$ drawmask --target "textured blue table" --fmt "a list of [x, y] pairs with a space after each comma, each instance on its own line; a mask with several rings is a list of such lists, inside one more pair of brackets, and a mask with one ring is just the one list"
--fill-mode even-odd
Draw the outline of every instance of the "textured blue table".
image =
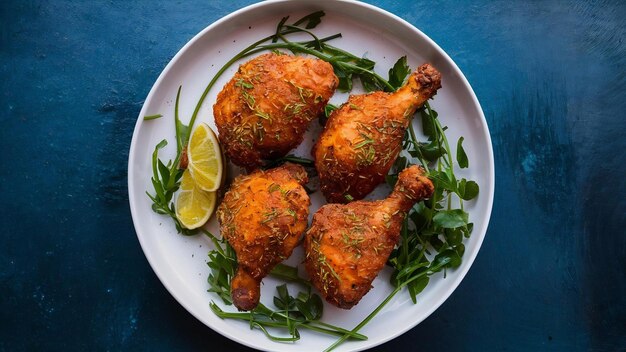
[[[402, 16], [440, 44], [458, 64], [474, 88], [487, 116], [495, 150], [497, 185], [492, 219], [484, 245], [471, 271], [449, 300], [421, 325], [376, 350], [485, 351], [626, 351], [626, 42], [625, 2], [456, 2], [417, 3], [407, 0], [379, 0], [370, 2]], [[2, 153], [0, 176], [0, 202], [2, 206], [0, 246], [0, 350], [247, 350], [199, 323], [170, 296], [149, 267], [136, 238], [128, 206], [126, 179], [128, 149], [135, 121], [148, 90], [169, 60], [186, 41], [214, 20], [252, 1], [135, 2], [30, 1], [3, 1], [0, 5], [0, 146]]]

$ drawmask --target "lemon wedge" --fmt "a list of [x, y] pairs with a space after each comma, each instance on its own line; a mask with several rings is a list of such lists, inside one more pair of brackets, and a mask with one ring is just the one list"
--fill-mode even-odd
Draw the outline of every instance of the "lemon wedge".
[[201, 189], [192, 178], [189, 169], [183, 172], [181, 180], [180, 190], [176, 199], [175, 208], [177, 218], [184, 227], [188, 229], [195, 229], [205, 224], [213, 213], [215, 209], [216, 201], [216, 192], [207, 192]]
[[206, 191], [213, 192], [219, 189], [222, 181], [223, 169], [223, 161], [217, 137], [212, 129], [206, 123], [200, 123], [194, 130], [191, 135], [188, 146], [188, 168], [197, 186]]

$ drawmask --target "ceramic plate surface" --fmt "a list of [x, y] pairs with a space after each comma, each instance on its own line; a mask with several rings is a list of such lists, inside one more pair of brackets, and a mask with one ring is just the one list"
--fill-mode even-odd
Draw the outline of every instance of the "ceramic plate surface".
[[[297, 1], [270, 1], [252, 5], [231, 14], [210, 25], [185, 45], [164, 69], [148, 95], [135, 128], [130, 150], [128, 176], [130, 206], [137, 235], [148, 261], [169, 292], [193, 315], [212, 329], [231, 339], [257, 349], [279, 351], [301, 351], [322, 350], [335, 341], [333, 337], [301, 330], [301, 339], [294, 344], [276, 343], [269, 340], [258, 330], [250, 330], [246, 322], [219, 319], [208, 307], [211, 300], [223, 305], [218, 297], [207, 292], [207, 253], [212, 244], [203, 236], [185, 237], [178, 234], [171, 220], [153, 212], [146, 191], [153, 192], [151, 184], [151, 155], [156, 144], [165, 138], [170, 144], [159, 153], [163, 160], [173, 159], [175, 151], [174, 126], [174, 103], [178, 86], [182, 85], [180, 108], [181, 119], [186, 122], [209, 81], [221, 66], [249, 44], [274, 32], [281, 18], [288, 15], [294, 20], [314, 11], [324, 10], [326, 15], [314, 32], [321, 37], [341, 32], [343, 37], [331, 43], [357, 55], [362, 55], [377, 62], [376, 69], [383, 77], [399, 57], [406, 55], [412, 69], [428, 61], [442, 73], [442, 88], [431, 103], [443, 124], [449, 127], [449, 140], [456, 141], [461, 134], [465, 139], [464, 145], [470, 161], [470, 168], [458, 171], [459, 176], [476, 180], [482, 189], [477, 200], [466, 203], [466, 209], [475, 225], [472, 237], [465, 242], [466, 249], [462, 264], [457, 270], [449, 270], [445, 279], [441, 273], [432, 277], [429, 285], [418, 297], [418, 304], [413, 304], [405, 291], [398, 294], [361, 332], [369, 337], [368, 341], [343, 343], [337, 351], [352, 351], [370, 348], [400, 335], [425, 319], [447, 299], [468, 271], [478, 252], [486, 232], [492, 206], [494, 187], [494, 165], [490, 137], [484, 116], [477, 99], [468, 82], [453, 61], [432, 40], [408, 23], [394, 15], [367, 4], [349, 1], [328, 1], [301, 0]], [[325, 304], [323, 321], [350, 329], [356, 325], [374, 309], [392, 290], [389, 280], [389, 271], [383, 271], [373, 283], [374, 288], [353, 309], [346, 311]], [[197, 122], [206, 122], [216, 131], [211, 109], [219, 91], [235, 72], [238, 65], [234, 65], [222, 76], [208, 96], [200, 111]], [[295, 151], [296, 155], [308, 157], [312, 142], [320, 133], [320, 125], [313, 121], [303, 143]], [[262, 288], [261, 300], [270, 306], [278, 281], [267, 277]], [[311, 195], [311, 215], [325, 202], [319, 191]], [[390, 190], [382, 185], [367, 198], [376, 199], [385, 197]], [[302, 251], [298, 248], [288, 262], [293, 265], [301, 263]], [[347, 99], [347, 95], [337, 93], [330, 101], [338, 105]], [[220, 233], [214, 216], [206, 227], [215, 234]], [[165, 117], [145, 122], [142, 116], [160, 113]], [[230, 179], [241, 171], [231, 165], [228, 170]], [[417, 119], [413, 122], [420, 131], [420, 124]]]

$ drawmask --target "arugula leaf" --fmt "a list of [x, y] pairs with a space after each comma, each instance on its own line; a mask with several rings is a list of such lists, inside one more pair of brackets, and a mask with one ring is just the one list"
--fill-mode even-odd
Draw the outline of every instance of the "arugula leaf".
[[310, 291], [306, 294], [300, 291], [295, 302], [295, 304], [299, 312], [304, 315], [305, 318], [310, 321], [317, 320], [321, 319], [323, 312], [323, 303], [319, 295], [315, 294], [311, 294]]
[[179, 103], [182, 86], [179, 86], [175, 102], [175, 129], [176, 133], [177, 147], [178, 155], [180, 155], [187, 146], [190, 135], [190, 127], [182, 123], [179, 117]]
[[468, 223], [467, 226], [466, 226], [462, 228], [461, 229], [465, 238], [469, 238], [473, 230], [474, 224], [472, 223]]
[[363, 87], [366, 92], [371, 92], [381, 90], [385, 89], [384, 88], [380, 86], [376, 80], [374, 78], [366, 76], [359, 76], [359, 79]]
[[326, 123], [329, 117], [333, 111], [338, 109], [339, 107], [336, 106], [330, 103], [329, 103], [325, 106], [324, 111], [324, 115], [319, 117], [319, 119], [318, 120], [321, 126], [325, 126]]
[[447, 249], [437, 254], [434, 259], [432, 263], [447, 263], [441, 267], [441, 269], [450, 268], [456, 268], [461, 265], [462, 260], [459, 254], [455, 250], [451, 249]]
[[352, 75], [351, 73], [347, 73], [343, 68], [334, 66], [335, 75], [336, 75], [339, 81], [337, 88], [339, 91], [344, 92], [348, 92], [352, 90]]
[[186, 146], [183, 137], [187, 130], [187, 126], [183, 125], [178, 118], [178, 105], [181, 87], [179, 87], [175, 106], [175, 120], [177, 147], [178, 152], [174, 161], [170, 160], [166, 165], [158, 158], [158, 152], [168, 144], [165, 139], [157, 144], [152, 155], [152, 165], [153, 175], [151, 181], [156, 195], [152, 195], [146, 191], [147, 196], [151, 199], [153, 203], [151, 207], [154, 212], [163, 215], [169, 215], [173, 220], [177, 231], [183, 235], [188, 236], [196, 234], [196, 230], [190, 230], [183, 227], [176, 215], [174, 203], [172, 201], [172, 197], [179, 188], [183, 171], [178, 168], [183, 148]]
[[411, 70], [407, 63], [407, 56], [403, 56], [398, 59], [394, 65], [389, 71], [389, 78], [388, 80], [390, 85], [394, 87], [396, 90], [402, 86], [407, 76], [410, 74]]
[[326, 117], [328, 118], [333, 111], [338, 109], [338, 107], [330, 103], [328, 103], [325, 107], [324, 112]]
[[286, 284], [283, 284], [276, 287], [278, 295], [274, 297], [274, 305], [278, 308], [284, 310], [290, 310], [295, 304], [292, 297], [289, 295], [288, 290]]
[[[157, 162], [160, 176], [162, 180], [163, 184], [168, 184], [168, 183], [170, 176], [170, 171], [168, 167], [167, 168], [159, 158]], [[164, 200], [169, 200], [167, 196]]]
[[408, 285], [407, 286], [410, 296], [414, 304], [417, 303], [417, 295], [423, 291], [429, 283], [430, 279], [428, 276], [424, 276], [415, 281], [414, 281]]
[[434, 215], [432, 219], [435, 224], [443, 228], [457, 228], [468, 224], [468, 214], [464, 211], [460, 209], [453, 209], [451, 210], [443, 210], [438, 212]]
[[437, 117], [430, 115], [426, 109], [421, 109], [420, 111], [422, 126], [423, 133], [427, 136], [429, 141], [433, 141], [438, 142], [438, 133], [434, 119]]
[[457, 147], [456, 158], [460, 168], [466, 168], [470, 165], [469, 164], [468, 158], [464, 149], [463, 148], [462, 143], [464, 139], [464, 137], [460, 137], [457, 143]]
[[462, 243], [463, 239], [463, 232], [461, 227], [457, 228], [448, 228], [444, 229], [444, 236], [448, 245], [452, 246], [456, 246]]

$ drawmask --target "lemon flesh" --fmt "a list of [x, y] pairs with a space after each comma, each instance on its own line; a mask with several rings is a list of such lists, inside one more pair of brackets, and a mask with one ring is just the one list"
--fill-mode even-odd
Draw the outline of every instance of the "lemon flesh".
[[175, 203], [176, 216], [182, 225], [188, 229], [195, 229], [205, 224], [213, 213], [215, 209], [216, 201], [216, 192], [207, 192], [201, 189], [196, 183], [192, 177], [188, 169], [183, 172], [181, 180], [180, 190]]
[[193, 131], [190, 138], [188, 148], [188, 168], [197, 186], [206, 191], [213, 192], [219, 189], [222, 181], [223, 167], [222, 155], [217, 137], [211, 128], [206, 123], [201, 123]]

